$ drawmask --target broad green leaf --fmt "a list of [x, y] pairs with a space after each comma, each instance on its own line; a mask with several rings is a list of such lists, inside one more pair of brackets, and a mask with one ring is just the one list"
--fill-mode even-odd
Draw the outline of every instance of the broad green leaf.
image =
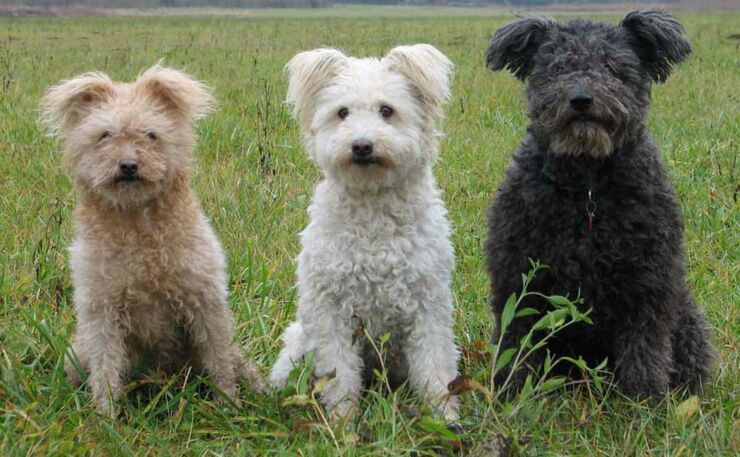
[[567, 297], [559, 295], [551, 295], [546, 297], [547, 301], [555, 305], [566, 306], [566, 305], [570, 305], [573, 303]]
[[516, 294], [512, 293], [508, 298], [506, 302], [502, 313], [501, 320], [501, 333], [505, 333], [506, 330], [513, 319], [515, 314], [516, 309], [516, 305], [517, 299]]
[[494, 372], [497, 373], [504, 367], [509, 363], [512, 358], [517, 352], [517, 348], [508, 348], [501, 353], [498, 357], [495, 365]]
[[531, 394], [533, 391], [532, 378], [531, 374], [528, 374], [525, 380], [525, 382], [521, 390], [521, 397], [524, 398], [528, 398]]
[[565, 308], [561, 308], [550, 312], [546, 315], [539, 319], [533, 326], [533, 330], [541, 330], [545, 328], [554, 329], [562, 325], [565, 321], [565, 317], [569, 315], [569, 311]]
[[545, 357], [543, 367], [543, 372], [547, 374], [550, 370], [552, 366], [552, 359], [550, 351], [548, 350]]
[[565, 383], [566, 378], [562, 376], [557, 376], [559, 377], [554, 377], [543, 382], [540, 387], [540, 391], [546, 392], [557, 388], [561, 386]]
[[518, 310], [515, 315], [515, 318], [518, 318], [536, 314], [539, 314], [539, 311], [533, 308], [527, 307]]

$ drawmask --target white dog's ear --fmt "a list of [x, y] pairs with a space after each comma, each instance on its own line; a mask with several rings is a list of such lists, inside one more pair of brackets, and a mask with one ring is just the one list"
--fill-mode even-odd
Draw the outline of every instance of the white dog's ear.
[[383, 60], [389, 68], [402, 74], [410, 81], [419, 92], [422, 102], [426, 104], [431, 113], [438, 118], [443, 117], [443, 106], [450, 101], [450, 85], [455, 65], [443, 54], [433, 46], [428, 44], [417, 44], [409, 46], [400, 46], [393, 48]]
[[303, 131], [308, 131], [315, 109], [314, 102], [316, 94], [341, 72], [348, 62], [347, 56], [335, 49], [316, 49], [311, 51], [302, 52], [294, 56], [287, 64], [285, 69], [289, 77], [289, 82], [286, 100], [288, 104], [292, 105], [294, 115], [299, 122]]
[[64, 80], [57, 85], [48, 88], [41, 102], [40, 109], [41, 114], [40, 121], [53, 135], [63, 134], [71, 129], [93, 108], [113, 95], [115, 91], [115, 86], [108, 76], [102, 73], [87, 73], [68, 80]]
[[215, 102], [211, 89], [204, 83], [178, 70], [167, 68], [157, 64], [140, 75], [135, 84], [136, 92], [154, 99], [165, 106], [169, 110], [184, 117], [190, 121], [201, 119], [214, 110]]

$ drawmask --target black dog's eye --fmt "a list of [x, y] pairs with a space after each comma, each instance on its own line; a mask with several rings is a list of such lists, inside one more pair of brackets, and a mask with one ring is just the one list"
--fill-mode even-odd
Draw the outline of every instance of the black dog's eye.
[[102, 141], [106, 139], [111, 137], [111, 132], [107, 131], [106, 131], [102, 133], [99, 139], [99, 141]]
[[338, 112], [337, 114], [339, 118], [344, 119], [348, 117], [349, 113], [349, 112], [348, 108], [344, 107], [342, 107]]
[[157, 138], [156, 134], [152, 132], [148, 132], [147, 135], [147, 136], [151, 141], [155, 141]]
[[386, 105], [382, 105], [380, 108], [380, 113], [382, 117], [387, 118], [391, 117], [394, 113], [394, 110], [390, 107]]

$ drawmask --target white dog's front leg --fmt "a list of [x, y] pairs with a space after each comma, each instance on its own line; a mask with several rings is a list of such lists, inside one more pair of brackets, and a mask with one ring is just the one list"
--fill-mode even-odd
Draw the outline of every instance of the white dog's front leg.
[[447, 420], [456, 420], [458, 416], [458, 399], [448, 395], [448, 384], [456, 378], [458, 373], [457, 366], [459, 357], [459, 353], [454, 341], [451, 317], [447, 312], [442, 313], [440, 309], [421, 309], [404, 345], [409, 366], [409, 382], [414, 389], [425, 401], [434, 405]]
[[318, 377], [334, 374], [334, 378], [328, 383], [320, 394], [322, 403], [330, 410], [331, 419], [347, 418], [351, 417], [360, 398], [362, 390], [362, 378], [363, 362], [361, 357], [359, 344], [353, 344], [352, 337], [354, 331], [352, 318], [345, 318], [324, 316], [312, 324], [308, 333], [315, 337], [316, 352], [314, 362], [314, 374]]
[[284, 389], [288, 378], [291, 371], [298, 365], [300, 361], [313, 347], [312, 343], [307, 337], [300, 321], [295, 321], [285, 330], [282, 336], [283, 346], [278, 358], [271, 370], [270, 379], [270, 383], [275, 389]]

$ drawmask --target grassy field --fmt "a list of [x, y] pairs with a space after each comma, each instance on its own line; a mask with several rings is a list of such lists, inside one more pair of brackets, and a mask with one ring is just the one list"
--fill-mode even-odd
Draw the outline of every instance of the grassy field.
[[[382, 55], [398, 43], [430, 42], [458, 64], [442, 153], [436, 171], [453, 224], [457, 263], [454, 279], [458, 344], [469, 351], [463, 367], [467, 374], [487, 387], [491, 367], [473, 350], [490, 336], [492, 321], [486, 302], [488, 286], [482, 259], [485, 210], [526, 124], [521, 84], [508, 74], [487, 72], [482, 54], [492, 32], [511, 17], [472, 11], [470, 15], [389, 18], [371, 14], [366, 17], [254, 18], [173, 18], [17, 19], [0, 21], [0, 435], [0, 455], [403, 455], [456, 454], [463, 448], [475, 455], [492, 455], [489, 450], [504, 443], [517, 455], [736, 455], [740, 450], [740, 239], [738, 142], [740, 137], [740, 80], [738, 43], [725, 38], [740, 31], [740, 14], [681, 14], [695, 47], [691, 60], [677, 68], [669, 82], [654, 89], [650, 127], [663, 152], [686, 217], [689, 283], [709, 318], [721, 357], [716, 380], [698, 404], [678, 394], [654, 410], [610, 392], [594, 397], [589, 389], [566, 389], [521, 401], [490, 404], [479, 391], [464, 395], [463, 423], [466, 434], [459, 440], [445, 432], [407, 393], [368, 392], [358, 419], [343, 430], [329, 430], [312, 407], [282, 406], [278, 394], [259, 397], [243, 391], [244, 407], [220, 406], [208, 399], [204, 380], [147, 373], [131, 383], [120, 420], [113, 422], [98, 416], [89, 405], [87, 392], [73, 390], [64, 377], [61, 355], [75, 325], [66, 247], [70, 239], [75, 196], [69, 178], [59, 169], [59, 145], [38, 130], [36, 106], [46, 85], [92, 69], [107, 71], [114, 79], [131, 79], [160, 58], [213, 84], [221, 108], [201, 124], [194, 184], [229, 256], [231, 306], [239, 323], [237, 332], [266, 372], [279, 351], [279, 336], [295, 310], [294, 259], [299, 250], [298, 234], [306, 222], [306, 208], [319, 175], [300, 147], [297, 129], [282, 101], [286, 87], [281, 68], [296, 51], [330, 45], [358, 55]], [[598, 16], [616, 22], [620, 16]]]

